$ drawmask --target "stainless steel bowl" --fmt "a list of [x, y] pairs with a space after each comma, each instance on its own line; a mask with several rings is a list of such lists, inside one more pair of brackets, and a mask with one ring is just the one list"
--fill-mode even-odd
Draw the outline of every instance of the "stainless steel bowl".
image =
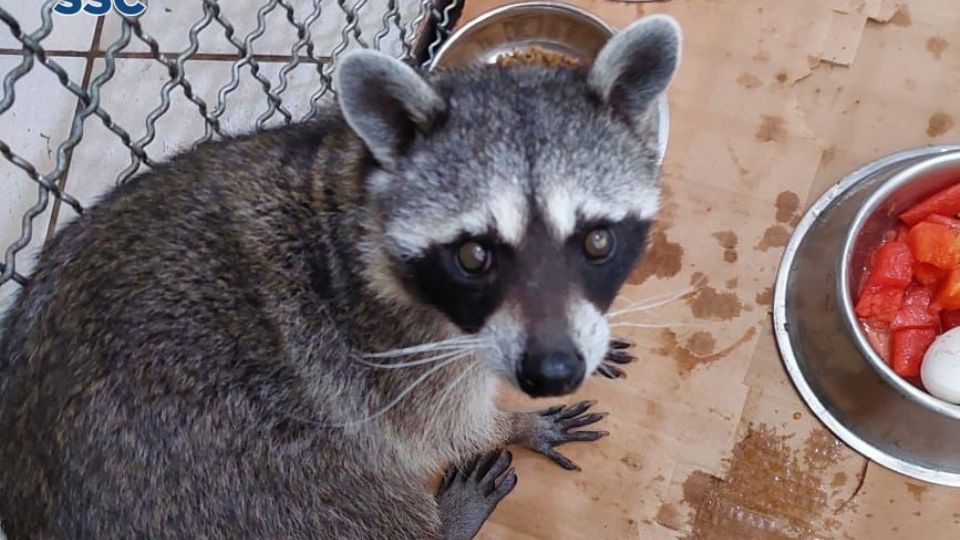
[[960, 487], [960, 407], [945, 403], [916, 388], [897, 376], [869, 346], [853, 312], [853, 296], [866, 255], [903, 209], [960, 177], [960, 146], [938, 146], [909, 150], [885, 157], [852, 173], [818, 199], [800, 222], [786, 250], [777, 277], [774, 307], [775, 336], [789, 376], [814, 414], [844, 442], [873, 461], [910, 477], [941, 484]]
[[[536, 47], [546, 51], [565, 55], [590, 65], [607, 41], [614, 35], [615, 30], [600, 19], [585, 10], [563, 3], [547, 1], [533, 1], [512, 4], [486, 12], [462, 27], [451, 36], [440, 49], [427, 67], [431, 70], [441, 67], [455, 67], [478, 63], [495, 63], [502, 55]], [[669, 133], [669, 114], [666, 96], [662, 96], [658, 103], [658, 142], [661, 158], [665, 155]]]

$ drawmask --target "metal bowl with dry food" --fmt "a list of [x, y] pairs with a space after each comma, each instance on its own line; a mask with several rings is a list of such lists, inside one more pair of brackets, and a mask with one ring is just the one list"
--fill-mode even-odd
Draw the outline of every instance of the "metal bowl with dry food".
[[916, 479], [960, 487], [960, 407], [941, 401], [894, 373], [871, 345], [854, 310], [855, 299], [869, 254], [905, 209], [960, 179], [960, 146], [932, 146], [903, 151], [877, 160], [854, 172], [824, 193], [804, 215], [785, 251], [777, 277], [773, 312], [775, 336], [788, 374], [813, 413], [844, 442], [876, 463]]
[[[534, 1], [512, 4], [484, 13], [455, 32], [434, 56], [428, 68], [432, 70], [441, 67], [463, 66], [478, 63], [489, 64], [498, 63], [503, 65], [536, 63], [552, 66], [589, 65], [616, 31], [600, 19], [585, 10], [560, 2]], [[665, 155], [669, 132], [669, 117], [667, 99], [663, 95], [658, 104], [658, 143], [661, 156]]]

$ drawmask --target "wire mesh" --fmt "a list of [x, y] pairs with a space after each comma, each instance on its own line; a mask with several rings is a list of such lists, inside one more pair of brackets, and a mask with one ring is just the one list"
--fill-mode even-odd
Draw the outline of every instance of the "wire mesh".
[[[384, 50], [422, 69], [450, 32], [462, 8], [462, 0], [261, 0], [252, 27], [238, 32], [236, 6], [253, 2], [206, 0], [178, 0], [175, 6], [195, 10], [195, 18], [186, 28], [186, 45], [169, 53], [168, 36], [184, 29], [150, 24], [150, 13], [162, 8], [162, 0], [152, 0], [143, 14], [131, 18], [114, 11], [98, 18], [89, 50], [61, 50], [44, 42], [57, 41], [57, 33], [86, 15], [62, 16], [53, 10], [60, 0], [44, 0], [30, 8], [39, 10], [40, 26], [27, 32], [21, 5], [19, 21], [12, 6], [0, 6], [0, 34], [11, 33], [13, 47], [0, 46], [0, 59], [18, 60], [8, 69], [1, 63], [0, 128], [0, 156], [13, 166], [1, 169], [0, 198], [11, 197], [16, 183], [31, 182], [36, 186], [36, 200], [26, 208], [19, 206], [19, 231], [5, 231], [6, 245], [0, 245], [0, 290], [28, 285], [27, 250], [51, 235], [61, 209], [81, 214], [90, 206], [71, 194], [70, 171], [76, 149], [93, 128], [110, 134], [111, 145], [128, 154], [128, 164], [114, 176], [118, 185], [167, 157], [170, 146], [153, 144], [163, 136], [164, 126], [181, 118], [169, 120], [172, 101], [185, 99], [195, 115], [202, 119], [202, 134], [191, 139], [191, 145], [221, 138], [231, 133], [306, 120], [316, 114], [325, 102], [336, 97], [332, 82], [338, 59], [354, 46]], [[67, 136], [53, 148], [46, 135], [50, 163], [46, 169], [19, 149], [29, 138], [30, 118], [12, 118], [19, 82], [36, 70], [47, 70], [75, 105]], [[120, 123], [126, 104], [104, 104], [104, 92], [116, 92], [118, 65], [128, 58], [155, 63], [166, 72], [157, 96], [138, 96], [137, 100], [153, 99], [141, 126]], [[262, 111], [251, 111], [233, 98], [244, 81], [253, 79], [262, 97]], [[306, 68], [315, 80], [307, 96], [291, 93], [291, 80]], [[216, 77], [214, 95], [204, 98], [192, 79]], [[84, 62], [82, 77], [63, 66], [65, 62]], [[229, 65], [229, 73], [210, 75], [216, 65]]]

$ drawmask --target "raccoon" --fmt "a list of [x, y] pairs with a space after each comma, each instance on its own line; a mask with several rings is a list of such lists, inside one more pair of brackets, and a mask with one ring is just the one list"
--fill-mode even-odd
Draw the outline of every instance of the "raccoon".
[[[604, 314], [641, 254], [659, 199], [656, 104], [676, 71], [680, 49], [680, 27], [671, 18], [654, 15], [615, 34], [589, 68], [479, 66], [422, 75], [394, 58], [367, 50], [345, 55], [337, 72], [338, 102], [309, 122], [201, 145], [114, 189], [86, 214], [59, 232], [42, 251], [33, 277], [4, 319], [0, 361], [0, 516], [10, 539], [113, 538], [471, 539], [498, 503], [518, 483], [506, 445], [518, 445], [545, 455], [566, 469], [579, 468], [555, 448], [569, 441], [594, 441], [607, 434], [589, 427], [604, 417], [587, 402], [531, 412], [502, 412], [494, 405], [498, 384], [512, 385], [533, 398], [571, 394], [592, 373], [618, 374], [606, 361], [625, 361], [625, 344], [612, 339]], [[446, 470], [438, 489], [430, 488], [430, 477]]]

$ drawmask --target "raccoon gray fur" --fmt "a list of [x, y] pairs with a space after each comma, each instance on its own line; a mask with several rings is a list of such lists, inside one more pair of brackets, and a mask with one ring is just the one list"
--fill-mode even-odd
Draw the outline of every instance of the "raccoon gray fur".
[[[494, 403], [498, 380], [536, 397], [571, 393], [607, 358], [623, 360], [622, 343], [612, 342], [604, 314], [640, 255], [659, 200], [657, 133], [652, 114], [678, 63], [680, 31], [673, 20], [659, 15], [637, 22], [612, 38], [590, 69], [486, 66], [439, 72], [426, 79], [398, 61], [375, 52], [355, 52], [344, 58], [338, 72], [339, 103], [311, 122], [202, 145], [117, 188], [45, 246], [31, 281], [5, 316], [0, 354], [0, 514], [10, 540], [68, 538], [314, 538], [469, 539], [518, 480], [504, 447], [513, 443], [544, 454], [568, 469], [577, 467], [554, 448], [568, 441], [595, 441], [606, 432], [579, 430], [604, 416], [587, 410], [592, 402], [523, 413], [498, 411]], [[448, 470], [437, 492], [428, 487], [430, 476]]]

